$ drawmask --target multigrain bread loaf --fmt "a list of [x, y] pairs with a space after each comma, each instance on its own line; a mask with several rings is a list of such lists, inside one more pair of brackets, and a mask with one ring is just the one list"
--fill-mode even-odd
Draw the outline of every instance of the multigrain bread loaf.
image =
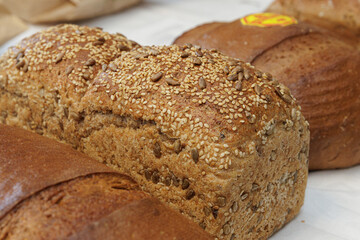
[[324, 27], [341, 34], [350, 35], [354, 35], [360, 38], [360, 1], [356, 0], [330, 0], [332, 1], [324, 0], [275, 0], [268, 8], [266, 11], [293, 16], [300, 20]]
[[[174, 42], [180, 45], [189, 42], [209, 49], [216, 48], [227, 55], [244, 59], [260, 69], [271, 72], [276, 79], [288, 86], [302, 108], [303, 113], [310, 124], [311, 136], [311, 142], [309, 162], [310, 170], [348, 167], [360, 163], [360, 142], [358, 138], [360, 134], [360, 84], [358, 80], [360, 76], [360, 54], [354, 47], [331, 35], [325, 30], [295, 20], [286, 16], [280, 18], [289, 20], [289, 22], [279, 22], [280, 26], [276, 26], [276, 16], [262, 15], [252, 15], [227, 23], [218, 23], [206, 24], [195, 28], [183, 34]], [[264, 24], [259, 26], [251, 25], [256, 23]], [[293, 24], [287, 25], [291, 20]]]
[[[87, 84], [76, 88], [83, 95], [76, 95], [74, 89], [78, 82], [65, 75], [49, 80], [49, 72], [35, 68], [26, 71], [16, 68], [17, 60], [13, 57], [20, 49], [24, 49], [24, 59], [33, 66], [42, 61], [45, 52], [33, 45], [33, 38], [43, 38], [59, 29], [54, 28], [26, 39], [3, 56], [0, 75], [2, 80], [0, 107], [4, 114], [3, 122], [12, 125], [17, 125], [69, 143], [74, 147], [120, 171], [130, 175], [147, 191], [194, 221], [215, 237], [222, 239], [246, 239], [267, 238], [295, 216], [303, 203], [307, 174], [309, 135], [308, 125], [288, 89], [273, 79], [270, 74], [261, 72], [249, 64], [223, 55], [215, 51], [209, 51], [191, 46], [145, 47], [124, 51], [102, 71], [87, 80]], [[64, 72], [68, 66], [49, 61], [51, 72]], [[56, 56], [68, 41], [46, 40], [55, 42], [52, 54]], [[82, 55], [79, 65], [87, 62], [89, 57]], [[53, 131], [52, 119], [57, 121], [58, 131]], [[27, 50], [31, 53], [35, 49], [39, 54], [27, 56]], [[65, 83], [69, 85], [67, 89], [57, 89]], [[69, 48], [67, 54], [72, 57], [74, 49]], [[69, 35], [74, 27], [65, 26]], [[36, 122], [30, 113], [38, 115]], [[74, 38], [81, 38], [74, 31]], [[46, 109], [54, 109], [50, 114]], [[79, 57], [70, 60], [75, 62]], [[94, 54], [93, 59], [99, 61]], [[40, 64], [40, 68], [47, 65]]]
[[212, 239], [201, 228], [174, 211], [169, 209], [153, 198], [139, 189], [138, 185], [130, 178], [115, 171], [76, 151], [68, 146], [24, 130], [0, 124], [0, 239], [120, 239]]
[[[24, 126], [38, 133], [50, 136], [53, 135], [60, 139], [66, 138], [71, 144], [78, 145], [72, 137], [72, 132], [76, 131], [78, 122], [82, 120], [82, 116], [77, 109], [82, 97], [95, 76], [103, 69], [115, 67], [109, 62], [121, 55], [121, 51], [127, 51], [131, 48], [139, 46], [134, 42], [128, 40], [120, 34], [115, 35], [106, 33], [100, 29], [84, 27], [73, 25], [59, 25], [34, 35], [20, 43], [17, 47], [13, 48], [2, 58], [1, 69], [5, 70], [5, 66], [12, 66], [17, 76], [8, 73], [1, 75], [0, 86], [1, 90], [1, 114], [0, 119], [10, 125]], [[68, 117], [71, 121], [65, 121]], [[63, 131], [68, 128], [70, 131]], [[70, 132], [69, 136], [64, 135]]]

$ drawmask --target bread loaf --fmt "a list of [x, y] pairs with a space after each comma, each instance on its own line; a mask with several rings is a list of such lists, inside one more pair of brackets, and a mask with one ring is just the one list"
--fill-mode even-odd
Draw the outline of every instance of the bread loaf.
[[211, 239], [200, 227], [186, 219], [179, 214], [169, 209], [139, 189], [138, 185], [127, 176], [120, 174], [67, 146], [46, 138], [24, 130], [0, 124], [0, 239], [90, 239], [87, 235], [91, 235], [93, 239], [174, 239]]
[[303, 21], [318, 25], [347, 36], [352, 35], [356, 36], [359, 40], [360, 34], [360, 2], [357, 0], [334, 0], [330, 1], [326, 0], [315, 0], [317, 1], [309, 0], [275, 0], [268, 8], [266, 11], [271, 12], [289, 15]]
[[[12, 125], [17, 125], [69, 143], [74, 147], [120, 171], [129, 174], [146, 191], [194, 221], [215, 237], [222, 239], [236, 239], [267, 238], [297, 214], [303, 202], [306, 183], [309, 136], [308, 125], [288, 89], [272, 79], [271, 75], [260, 71], [248, 64], [213, 51], [204, 50], [190, 46], [138, 47], [127, 52], [123, 51], [101, 71], [95, 73], [83, 85], [83, 81], [73, 82], [71, 77], [63, 74], [68, 64], [78, 63], [77, 69], [83, 67], [89, 60], [87, 55], [75, 55], [75, 49], [70, 47], [66, 56], [75, 56], [68, 61], [41, 63], [46, 54], [34, 44], [34, 39], [43, 38], [58, 30], [59, 26], [26, 39], [3, 56], [0, 74], [6, 81], [1, 91], [0, 109], [4, 112], [3, 122]], [[26, 72], [16, 67], [16, 59], [12, 58], [19, 49], [24, 49], [24, 59], [33, 67]], [[49, 37], [45, 41], [54, 42], [51, 54], [57, 56], [70, 41]], [[67, 29], [65, 35], [73, 35], [75, 39], [81, 38], [72, 27], [62, 27]], [[93, 55], [95, 62], [101, 61], [101, 56]], [[49, 75], [60, 71], [61, 77]], [[37, 70], [46, 67], [53, 70]], [[68, 83], [68, 88], [59, 88]]]
[[283, 27], [281, 21], [275, 26], [267, 26], [276, 22], [278, 16], [260, 15], [269, 21], [264, 21], [262, 26], [253, 26], [251, 21], [256, 24], [256, 14], [227, 23], [206, 24], [193, 29], [180, 36], [175, 42], [180, 45], [189, 42], [209, 49], [216, 48], [227, 55], [244, 59], [264, 71], [271, 72], [276, 79], [288, 86], [302, 107], [302, 111], [309, 123], [311, 132], [310, 162], [309, 169], [325, 169], [349, 167], [360, 163], [360, 142], [358, 138], [360, 134], [360, 101], [359, 97], [360, 91], [360, 85], [358, 80], [360, 76], [360, 54], [353, 46], [331, 35], [325, 30], [305, 23], [299, 22], [286, 16], [282, 18], [294, 23]]

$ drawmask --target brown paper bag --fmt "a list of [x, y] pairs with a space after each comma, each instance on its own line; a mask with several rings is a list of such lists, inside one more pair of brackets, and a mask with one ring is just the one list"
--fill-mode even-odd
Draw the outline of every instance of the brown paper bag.
[[25, 23], [20, 19], [14, 15], [13, 15], [1, 5], [1, 0], [0, 2], [0, 45], [2, 44], [13, 37], [27, 29], [27, 27]]
[[78, 20], [94, 17], [111, 13], [118, 11], [131, 6], [141, 1], [142, 0], [3, 0], [3, 3], [6, 8], [14, 14], [29, 22], [36, 23], [43, 23]]

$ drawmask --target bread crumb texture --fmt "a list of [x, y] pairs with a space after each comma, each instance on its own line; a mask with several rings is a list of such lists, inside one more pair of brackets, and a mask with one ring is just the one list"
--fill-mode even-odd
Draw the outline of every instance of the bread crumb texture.
[[67, 143], [100, 161], [131, 176], [148, 192], [194, 221], [218, 239], [263, 239], [269, 237], [297, 214], [303, 202], [307, 176], [309, 136], [309, 126], [289, 90], [269, 74], [258, 70], [248, 63], [225, 56], [215, 50], [204, 50], [194, 45], [142, 47], [120, 35], [111, 35], [100, 30], [72, 25], [61, 25], [36, 34], [10, 49], [1, 59], [0, 81], [1, 93], [0, 98], [1, 122], [22, 127]]

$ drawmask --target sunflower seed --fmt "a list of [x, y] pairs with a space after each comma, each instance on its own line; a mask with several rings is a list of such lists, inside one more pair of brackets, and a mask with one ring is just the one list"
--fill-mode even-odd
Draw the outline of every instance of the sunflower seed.
[[249, 194], [245, 192], [241, 194], [240, 199], [243, 201], [247, 198]]
[[225, 224], [223, 227], [223, 231], [225, 235], [226, 235], [230, 234], [231, 230], [231, 228], [229, 224]]
[[192, 199], [195, 195], [195, 194], [194, 190], [191, 189], [186, 192], [186, 196], [185, 196], [187, 200], [188, 200]]
[[118, 44], [117, 47], [120, 51], [128, 51], [131, 49], [129, 47], [123, 44]]
[[211, 209], [209, 207], [205, 206], [203, 209], [203, 210], [205, 214], [205, 216], [209, 216], [211, 213]]
[[230, 81], [234, 81], [238, 80], [238, 74], [231, 74], [226, 78]]
[[190, 53], [183, 51], [185, 52], [182, 52], [180, 56], [182, 57], [180, 58], [186, 58], [190, 56]]
[[161, 72], [157, 72], [159, 73], [153, 74], [150, 78], [150, 79], [152, 82], [156, 82], [161, 79], [161, 78], [163, 75], [163, 73]]
[[205, 89], [207, 85], [207, 84], [204, 78], [202, 77], [200, 77], [199, 81], [199, 85], [200, 89]]
[[16, 64], [16, 68], [18, 69], [22, 68], [25, 64], [25, 60], [23, 59], [22, 59]]
[[28, 71], [28, 68], [29, 64], [27, 60], [24, 60], [25, 62], [23, 67], [22, 68], [23, 71], [26, 72]]
[[153, 151], [156, 158], [160, 158], [162, 154], [161, 151], [161, 147], [159, 143], [160, 142], [156, 142], [154, 146], [154, 147]]
[[180, 84], [180, 83], [172, 78], [166, 78], [165, 81], [169, 84], [167, 85], [175, 86], [179, 86]]
[[179, 139], [175, 141], [174, 144], [174, 149], [175, 153], [179, 154], [181, 152], [182, 148], [181, 142]]
[[91, 66], [95, 65], [96, 61], [93, 59], [92, 58], [88, 59], [85, 63], [85, 66]]
[[184, 178], [182, 182], [182, 188], [183, 190], [187, 189], [190, 185], [190, 183], [188, 179]]
[[242, 89], [242, 81], [237, 81], [235, 84], [235, 89], [239, 91], [243, 90]]
[[155, 184], [157, 184], [158, 183], [160, 178], [159, 173], [157, 170], [155, 170], [152, 175], [151, 178], [152, 182]]
[[244, 69], [244, 77], [247, 81], [250, 77], [250, 74], [248, 69]]
[[220, 207], [224, 207], [226, 204], [226, 198], [222, 196], [219, 196], [217, 199], [216, 204], [220, 206]]
[[263, 90], [257, 83], [254, 87], [254, 89], [257, 95], [260, 95]]
[[234, 213], [237, 212], [238, 208], [238, 203], [235, 201], [232, 206], [231, 208]]
[[196, 52], [195, 50], [195, 55], [199, 57], [202, 57], [203, 55], [202, 51], [201, 50], [197, 50]]
[[68, 75], [74, 70], [74, 67], [72, 66], [68, 66], [65, 71], [65, 74]]
[[85, 71], [82, 75], [83, 79], [88, 80], [90, 79], [90, 73], [87, 71]]
[[199, 153], [197, 149], [196, 148], [192, 148], [194, 149], [191, 149], [191, 156], [195, 163], [197, 163], [199, 159]]
[[145, 178], [148, 180], [150, 180], [152, 175], [152, 172], [150, 170], [146, 169], [144, 172], [145, 174]]
[[171, 184], [171, 178], [168, 176], [166, 177], [164, 182], [166, 186], [170, 186]]
[[195, 57], [194, 59], [193, 57], [193, 64], [196, 65], [201, 65], [202, 62], [199, 58]]
[[62, 52], [60, 53], [56, 56], [55, 63], [60, 63], [58, 62], [62, 61], [63, 58], [65, 54], [65, 52]]

